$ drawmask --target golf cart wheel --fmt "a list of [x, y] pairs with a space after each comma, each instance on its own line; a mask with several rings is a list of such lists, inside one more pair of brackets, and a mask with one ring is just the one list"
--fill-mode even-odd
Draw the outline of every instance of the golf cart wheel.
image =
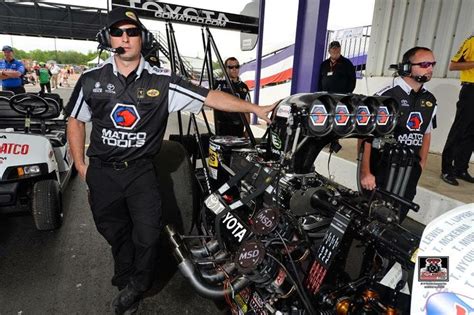
[[53, 230], [59, 228], [61, 224], [61, 198], [59, 185], [57, 181], [49, 179], [40, 181], [34, 184], [33, 190], [32, 211], [35, 224], [38, 230]]

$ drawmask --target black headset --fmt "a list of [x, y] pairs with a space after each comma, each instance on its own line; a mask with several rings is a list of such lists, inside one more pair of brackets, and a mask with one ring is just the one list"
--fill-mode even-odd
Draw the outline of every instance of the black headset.
[[403, 60], [402, 62], [398, 64], [398, 68], [397, 71], [399, 76], [404, 77], [409, 76], [411, 75], [411, 71], [412, 65], [410, 61], [411, 60]]
[[[143, 25], [138, 26], [141, 30], [142, 49], [149, 49], [153, 47], [154, 39], [154, 37], [152, 33], [146, 29]], [[108, 27], [105, 27], [100, 30], [99, 31], [96, 36], [96, 40], [98, 41], [100, 46], [102, 46], [106, 48], [111, 48], [110, 32]]]

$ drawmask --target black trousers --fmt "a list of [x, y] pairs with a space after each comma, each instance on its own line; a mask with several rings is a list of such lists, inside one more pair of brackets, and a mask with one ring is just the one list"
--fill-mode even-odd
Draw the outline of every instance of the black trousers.
[[17, 87], [2, 87], [2, 90], [5, 91], [11, 91], [15, 93], [15, 94], [19, 94], [27, 92], [26, 91], [24, 87], [25, 86], [21, 86]]
[[159, 235], [161, 230], [161, 199], [156, 175], [151, 160], [139, 160], [125, 168], [119, 169], [109, 166], [105, 166], [98, 160], [91, 158], [89, 167], [86, 176], [86, 181], [90, 190], [90, 202], [94, 220], [99, 233], [104, 237], [111, 246], [115, 265], [114, 275], [112, 279], [112, 284], [120, 288], [130, 284], [137, 290], [143, 292], [149, 289], [153, 282], [157, 257]]
[[456, 107], [456, 112], [455, 119], [452, 125], [445, 144], [442, 154], [442, 173], [453, 174], [467, 171], [471, 155], [474, 148], [474, 85], [463, 85], [461, 89]]
[[[379, 154], [377, 150], [372, 150], [371, 157], [371, 171], [374, 175], [376, 179], [376, 186], [385, 189], [389, 176], [390, 168], [389, 157], [383, 154]], [[413, 201], [417, 191], [417, 185], [419, 180], [421, 176], [422, 171], [418, 156], [415, 156], [411, 172], [407, 184], [404, 195], [400, 197]], [[400, 213], [400, 220], [403, 221], [406, 217], [409, 210], [406, 206], [401, 206]], [[394, 182], [398, 174], [396, 171]]]

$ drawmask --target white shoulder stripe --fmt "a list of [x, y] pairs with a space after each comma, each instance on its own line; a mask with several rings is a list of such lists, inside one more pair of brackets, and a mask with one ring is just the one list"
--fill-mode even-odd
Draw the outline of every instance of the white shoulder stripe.
[[145, 62], [144, 70], [148, 71], [149, 74], [154, 74], [158, 75], [171, 76], [171, 71], [167, 69], [163, 68], [160, 68], [156, 66], [152, 66], [147, 62]]
[[389, 85], [383, 88], [377, 92], [375, 94], [379, 96], [386, 92], [388, 90], [392, 88], [393, 87]]
[[170, 88], [176, 90], [176, 91], [194, 98], [204, 102], [205, 98], [205, 97], [193, 91], [180, 86], [172, 83], [170, 83]]

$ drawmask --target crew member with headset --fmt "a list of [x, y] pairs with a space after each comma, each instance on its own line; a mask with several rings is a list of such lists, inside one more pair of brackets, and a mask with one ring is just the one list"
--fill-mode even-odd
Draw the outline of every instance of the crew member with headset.
[[[112, 284], [120, 289], [112, 304], [114, 312], [118, 314], [135, 312], [144, 292], [149, 289], [153, 282], [158, 252], [157, 245], [161, 229], [161, 198], [152, 160], [160, 148], [170, 112], [185, 110], [198, 113], [204, 104], [216, 109], [239, 112], [252, 112], [269, 123], [267, 115], [276, 105], [258, 106], [241, 100], [229, 94], [198, 87], [165, 69], [150, 65], [141, 54], [141, 50], [152, 41], [153, 37], [140, 22], [135, 11], [129, 8], [119, 7], [108, 13], [107, 27], [100, 31], [97, 37], [102, 47], [115, 53], [99, 66], [84, 72], [75, 87], [66, 109], [69, 115], [67, 135], [75, 165], [82, 179], [86, 180], [90, 193], [90, 205], [97, 229], [111, 246], [115, 265]], [[86, 122], [93, 122], [88, 150], [89, 164], [85, 163], [84, 153], [85, 139], [85, 126]]]
[[14, 54], [12, 46], [5, 45], [2, 49], [4, 56], [4, 60], [0, 60], [0, 79], [2, 82], [2, 87], [3, 91], [11, 91], [16, 94], [25, 93], [25, 89], [23, 85], [22, 77], [25, 73], [25, 68], [22, 62], [14, 58]]
[[[247, 85], [239, 79], [240, 63], [235, 57], [228, 57], [224, 63], [225, 69], [232, 84], [232, 88], [228, 84], [226, 80], [216, 80], [214, 84], [214, 89], [223, 91], [224, 92], [232, 94], [232, 89], [233, 89], [237, 97], [244, 100], [250, 100], [249, 90]], [[218, 110], [214, 110], [215, 131], [217, 136], [231, 136], [244, 137], [244, 124], [239, 113], [231, 113]], [[251, 120], [248, 113], [244, 115], [248, 122]]]
[[[431, 130], [436, 127], [436, 98], [423, 85], [431, 79], [436, 62], [432, 51], [425, 47], [414, 47], [405, 52], [402, 59], [402, 63], [398, 65], [398, 71], [399, 77], [395, 78], [392, 86], [388, 86], [376, 94], [395, 98], [399, 106], [399, 117], [394, 132], [395, 141], [414, 151], [414, 162], [405, 193], [402, 197], [412, 201], [416, 193], [416, 187], [422, 171], [426, 164], [431, 138]], [[377, 187], [384, 188], [388, 177], [389, 164], [388, 157], [377, 150], [374, 139], [371, 144], [369, 141], [364, 143], [364, 151], [361, 163], [360, 179], [361, 187], [367, 190], [373, 190]], [[402, 220], [406, 217], [408, 209], [402, 207], [400, 219]], [[361, 145], [362, 140], [358, 143]]]

